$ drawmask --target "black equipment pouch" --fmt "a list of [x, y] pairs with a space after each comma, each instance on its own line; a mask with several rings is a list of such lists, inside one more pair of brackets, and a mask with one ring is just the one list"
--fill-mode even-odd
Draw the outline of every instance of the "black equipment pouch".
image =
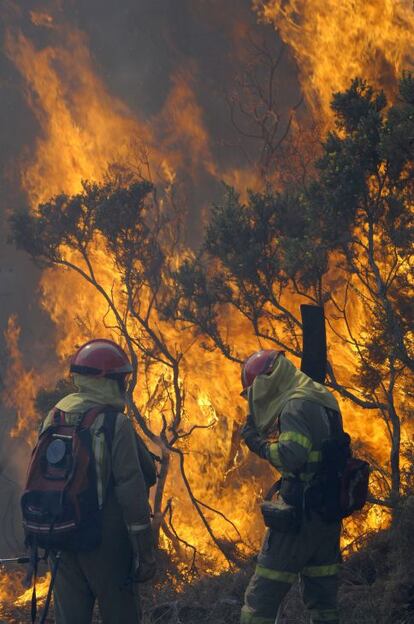
[[281, 482], [279, 493], [283, 500], [289, 505], [301, 510], [303, 507], [304, 487], [304, 483], [298, 477], [291, 475], [293, 476], [286, 476], [282, 477]]
[[299, 509], [287, 504], [280, 498], [275, 501], [264, 501], [261, 505], [261, 509], [265, 525], [271, 530], [282, 533], [296, 533], [299, 531], [301, 520], [301, 514]]
[[[274, 531], [284, 533], [296, 533], [300, 530], [302, 514], [301, 504], [298, 505], [292, 504], [290, 500], [286, 502], [285, 495], [289, 496], [289, 491], [287, 487], [286, 478], [282, 478], [274, 484], [267, 494], [261, 506], [261, 510], [264, 520], [265, 526]], [[293, 499], [300, 495], [295, 489]], [[297, 479], [289, 479], [289, 482], [294, 482], [296, 485]], [[274, 494], [277, 494], [277, 498], [273, 501]]]

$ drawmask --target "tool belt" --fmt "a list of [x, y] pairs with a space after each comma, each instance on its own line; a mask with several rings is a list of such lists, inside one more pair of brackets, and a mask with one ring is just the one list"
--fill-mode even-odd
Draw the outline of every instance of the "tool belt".
[[271, 490], [267, 494], [261, 506], [261, 510], [265, 525], [270, 529], [277, 532], [286, 533], [297, 533], [300, 529], [302, 518], [303, 484], [296, 478], [284, 477], [272, 486]]

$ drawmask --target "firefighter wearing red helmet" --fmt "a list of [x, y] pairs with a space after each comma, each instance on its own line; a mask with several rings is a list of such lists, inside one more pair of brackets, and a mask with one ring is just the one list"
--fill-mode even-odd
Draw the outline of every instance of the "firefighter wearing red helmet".
[[[54, 588], [55, 617], [57, 624], [90, 624], [94, 605], [97, 600], [103, 621], [109, 624], [137, 624], [140, 620], [139, 598], [136, 583], [148, 581], [154, 576], [156, 567], [147, 490], [138, 451], [135, 431], [128, 417], [124, 414], [126, 382], [133, 369], [128, 357], [121, 347], [111, 340], [97, 339], [88, 342], [80, 347], [72, 358], [70, 369], [78, 391], [67, 396], [59, 402], [43, 424], [42, 431], [50, 427], [57, 411], [63, 415], [67, 425], [79, 422], [80, 415], [89, 413], [94, 409], [97, 414], [90, 427], [93, 454], [95, 463], [98, 506], [102, 511], [102, 539], [100, 545], [89, 552], [62, 552]], [[111, 437], [109, 442], [107, 420], [108, 407], [113, 415]]]
[[321, 461], [321, 447], [330, 434], [332, 422], [342, 429], [342, 421], [336, 399], [324, 386], [316, 382], [299, 370], [280, 352], [273, 350], [261, 350], [248, 357], [242, 368], [242, 393], [249, 401], [248, 419], [242, 430], [242, 438], [249, 449], [281, 472], [281, 479], [271, 500], [262, 503], [262, 513], [268, 530], [259, 555], [255, 572], [246, 591], [240, 624], [273, 624], [280, 621], [280, 606], [291, 586], [300, 577], [303, 600], [310, 613], [313, 624], [338, 624], [337, 595], [337, 575], [340, 558], [340, 521], [326, 522], [316, 510], [316, 506], [308, 501], [309, 487]]
[[86, 343], [79, 348], [73, 357], [70, 366], [70, 372], [97, 377], [107, 377], [120, 378], [133, 372], [131, 364], [124, 350], [113, 341], [105, 339], [95, 339]]

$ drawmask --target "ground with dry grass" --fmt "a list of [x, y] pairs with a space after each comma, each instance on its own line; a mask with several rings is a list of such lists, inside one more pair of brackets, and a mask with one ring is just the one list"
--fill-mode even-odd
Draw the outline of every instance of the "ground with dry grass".
[[[414, 496], [405, 500], [397, 514], [390, 529], [367, 537], [362, 548], [344, 563], [341, 574], [340, 609], [343, 624], [414, 624]], [[241, 571], [229, 572], [216, 577], [184, 577], [164, 562], [160, 566], [163, 572], [156, 586], [142, 588], [143, 624], [238, 624], [244, 590], [254, 566], [254, 561], [249, 561]], [[297, 586], [290, 593], [285, 605], [281, 624], [309, 624], [309, 619], [304, 610]], [[10, 604], [2, 613], [0, 623], [15, 624], [30, 622], [29, 606], [16, 608]], [[48, 622], [53, 622], [52, 612]], [[94, 622], [101, 621], [97, 615]]]

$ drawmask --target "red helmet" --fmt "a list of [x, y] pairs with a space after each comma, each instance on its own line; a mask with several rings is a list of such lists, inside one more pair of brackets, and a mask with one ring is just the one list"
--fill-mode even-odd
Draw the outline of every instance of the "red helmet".
[[275, 361], [280, 354], [284, 355], [283, 351], [269, 350], [259, 350], [248, 357], [243, 364], [241, 375], [241, 380], [243, 388], [241, 395], [246, 397], [247, 389], [251, 386], [258, 375], [269, 373], [271, 371]]
[[70, 368], [70, 372], [86, 375], [101, 377], [118, 377], [132, 373], [132, 366], [124, 350], [111, 340], [103, 339], [95, 339], [86, 343], [79, 348], [71, 360]]

